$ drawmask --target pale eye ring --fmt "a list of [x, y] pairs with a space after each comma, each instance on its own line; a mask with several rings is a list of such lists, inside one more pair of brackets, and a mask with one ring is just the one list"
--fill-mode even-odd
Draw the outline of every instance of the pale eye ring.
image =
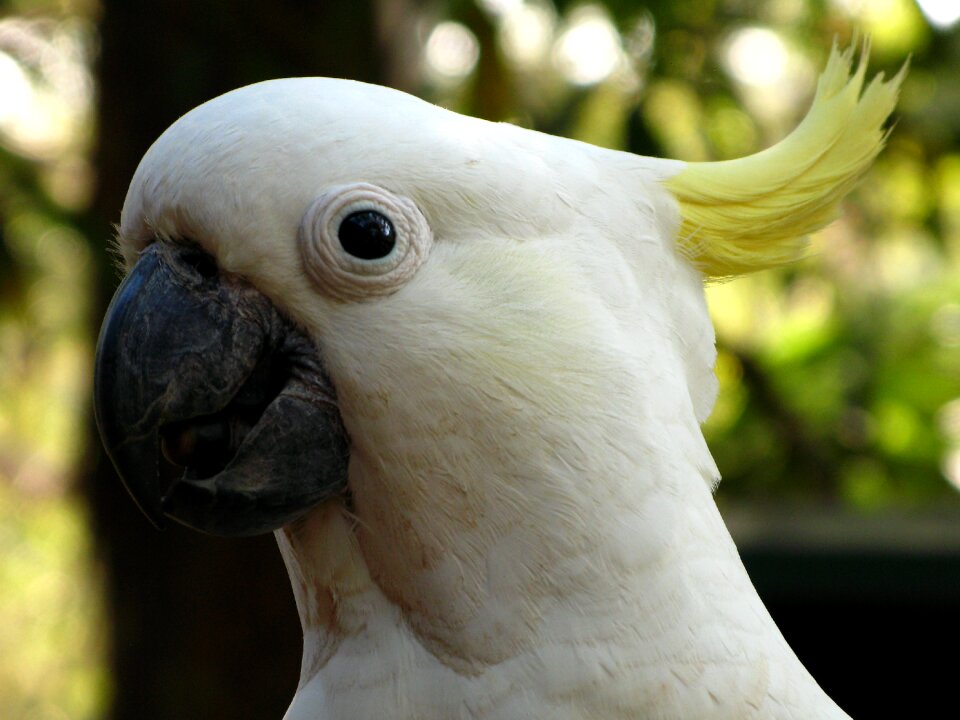
[[410, 279], [427, 255], [432, 244], [432, 234], [426, 219], [411, 200], [369, 183], [353, 183], [329, 188], [313, 201], [304, 214], [299, 231], [299, 244], [306, 272], [313, 285], [320, 291], [333, 298], [345, 301], [359, 300], [394, 293]]

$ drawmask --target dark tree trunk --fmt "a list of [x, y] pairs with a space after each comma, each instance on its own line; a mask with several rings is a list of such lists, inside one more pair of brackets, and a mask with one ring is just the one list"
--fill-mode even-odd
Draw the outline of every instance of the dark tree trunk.
[[[280, 718], [297, 685], [300, 653], [300, 629], [288, 581], [272, 536], [230, 541], [205, 537], [174, 526], [160, 534], [138, 513], [122, 487], [91, 428], [90, 470], [81, 486], [90, 505], [106, 585], [114, 697], [108, 716], [114, 720], [168, 720], [172, 718]], [[104, 249], [120, 211], [128, 183], [143, 152], [168, 125], [190, 108], [229, 89], [273, 77], [300, 75], [331, 75], [375, 82], [388, 80], [381, 58], [398, 57], [376, 32], [376, 14], [371, 2], [318, 2], [314, 0], [213, 0], [206, 2], [104, 0], [100, 28], [102, 45], [99, 61], [99, 147], [95, 158], [99, 180], [94, 209], [87, 225], [101, 258], [97, 326], [118, 278]]]

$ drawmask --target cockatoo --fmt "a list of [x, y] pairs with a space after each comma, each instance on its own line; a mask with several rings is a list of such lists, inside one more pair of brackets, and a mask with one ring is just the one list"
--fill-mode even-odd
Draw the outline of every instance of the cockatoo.
[[[96, 412], [104, 444], [135, 501], [158, 526], [168, 517], [202, 531], [230, 535], [274, 532], [291, 579], [304, 634], [302, 674], [286, 719], [568, 719], [847, 718], [807, 672], [778, 631], [748, 577], [711, 494], [720, 477], [700, 430], [716, 396], [714, 334], [705, 304], [704, 283], [791, 261], [803, 252], [803, 236], [833, 219], [841, 199], [879, 153], [902, 75], [865, 84], [865, 61], [834, 47], [807, 117], [789, 137], [759, 154], [730, 162], [694, 163], [643, 157], [458, 115], [392, 89], [343, 80], [312, 78], [273, 80], [229, 92], [179, 118], [147, 151], [130, 185], [119, 226], [119, 250], [129, 270], [103, 322], [96, 364]], [[160, 449], [184, 474], [167, 488], [157, 479]]]

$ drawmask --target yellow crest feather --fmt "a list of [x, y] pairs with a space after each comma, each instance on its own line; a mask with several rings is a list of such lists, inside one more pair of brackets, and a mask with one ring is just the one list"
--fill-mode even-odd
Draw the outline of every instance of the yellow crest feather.
[[869, 46], [864, 41], [857, 69], [851, 74], [854, 47], [841, 51], [834, 45], [827, 66], [820, 77], [811, 109], [798, 127], [782, 141], [758, 154], [730, 161], [692, 163], [665, 183], [679, 202], [682, 222], [678, 237], [678, 249], [709, 277], [727, 277], [791, 262], [801, 256], [806, 246], [806, 235], [828, 224], [836, 217], [840, 203], [881, 150], [888, 134], [881, 128], [894, 107], [906, 67], [885, 83], [882, 74], [873, 79], [862, 94]]

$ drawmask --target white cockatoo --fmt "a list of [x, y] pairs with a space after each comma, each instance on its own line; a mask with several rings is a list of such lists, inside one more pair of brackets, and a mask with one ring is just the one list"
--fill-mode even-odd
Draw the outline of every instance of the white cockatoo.
[[[98, 347], [95, 406], [104, 443], [134, 499], [158, 525], [167, 516], [198, 529], [227, 535], [274, 531], [292, 582], [305, 636], [301, 677], [287, 720], [411, 719], [569, 720], [846, 717], [798, 661], [759, 600], [711, 496], [720, 476], [700, 431], [716, 395], [714, 334], [705, 303], [704, 282], [790, 261], [802, 253], [804, 235], [824, 225], [882, 147], [901, 76], [864, 85], [865, 62], [834, 48], [807, 118], [790, 136], [766, 151], [734, 162], [692, 163], [643, 157], [454, 114], [397, 91], [346, 80], [303, 78], [264, 82], [217, 97], [180, 119], [151, 146], [133, 178], [122, 213], [118, 246], [129, 271], [107, 314]], [[168, 488], [158, 480], [158, 448], [185, 473]]]

